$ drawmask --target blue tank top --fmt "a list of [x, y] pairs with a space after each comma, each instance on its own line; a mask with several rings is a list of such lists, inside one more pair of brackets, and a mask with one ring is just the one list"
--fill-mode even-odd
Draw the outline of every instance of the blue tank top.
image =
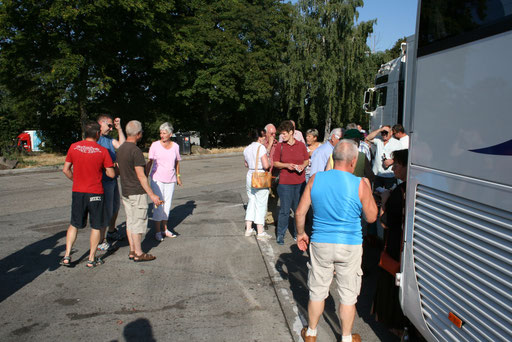
[[[101, 135], [97, 142], [99, 145], [107, 149], [113, 162], [115, 163], [116, 161], [116, 156], [115, 149], [112, 142], [112, 138], [108, 136], [105, 136]], [[104, 182], [109, 181], [113, 181], [117, 179], [117, 177], [113, 178], [107, 177], [105, 171], [103, 171], [103, 175], [102, 180]]]
[[328, 171], [315, 173], [315, 178], [311, 192], [311, 196], [313, 209], [313, 233], [311, 239], [312, 242], [357, 245], [362, 244], [362, 231], [361, 222], [362, 204], [359, 198], [359, 186], [361, 179], [347, 172], [332, 169]]

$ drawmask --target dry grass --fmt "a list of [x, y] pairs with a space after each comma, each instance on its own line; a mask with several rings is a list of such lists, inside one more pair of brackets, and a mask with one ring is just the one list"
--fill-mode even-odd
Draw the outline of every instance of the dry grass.
[[[16, 168], [29, 168], [47, 166], [57, 166], [55, 165], [63, 166], [66, 156], [62, 154], [50, 153], [42, 153], [29, 156], [23, 156]], [[225, 148], [216, 148], [205, 150], [205, 152], [199, 154], [215, 154], [224, 153], [243, 152], [245, 146], [241, 147]], [[147, 153], [144, 153], [147, 160]]]
[[211, 154], [227, 153], [238, 152], [243, 152], [246, 146], [241, 146], [243, 147], [222, 148], [216, 148], [210, 149], [208, 153]]
[[16, 168], [30, 168], [35, 167], [48, 166], [63, 165], [65, 160], [66, 156], [62, 154], [48, 153], [43, 153], [30, 156], [23, 156], [22, 159]]

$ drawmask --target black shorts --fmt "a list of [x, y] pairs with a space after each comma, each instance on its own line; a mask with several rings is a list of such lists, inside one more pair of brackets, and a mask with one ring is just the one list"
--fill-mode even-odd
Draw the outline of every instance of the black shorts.
[[104, 227], [104, 194], [99, 194], [73, 192], [72, 194], [71, 225], [77, 228], [84, 228], [87, 224], [87, 217], [89, 214], [89, 220], [91, 228], [96, 229], [100, 229]]

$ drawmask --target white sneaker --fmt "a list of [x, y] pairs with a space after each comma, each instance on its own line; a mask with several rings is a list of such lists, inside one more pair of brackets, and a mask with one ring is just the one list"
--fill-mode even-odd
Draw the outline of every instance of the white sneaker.
[[106, 251], [111, 247], [110, 243], [109, 243], [106, 241], [104, 241], [104, 242], [98, 245], [97, 250], [100, 251]]
[[164, 240], [164, 239], [161, 232], [157, 232], [155, 235], [155, 239], [160, 242]]
[[249, 237], [252, 236], [256, 235], [256, 231], [253, 229], [249, 229], [251, 230], [246, 230], [245, 232], [245, 236]]
[[271, 235], [266, 232], [264, 232], [260, 234], [257, 234], [257, 239], [261, 241], [267, 241], [272, 238], [272, 235]]

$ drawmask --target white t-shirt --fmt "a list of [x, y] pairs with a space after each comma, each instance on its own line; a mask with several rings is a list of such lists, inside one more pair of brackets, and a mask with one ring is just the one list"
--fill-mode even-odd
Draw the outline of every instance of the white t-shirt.
[[409, 147], [409, 136], [407, 135], [399, 139], [400, 144], [401, 142], [402, 148], [403, 149], [408, 149]]
[[376, 147], [376, 151], [372, 169], [375, 175], [377, 176], [389, 178], [394, 177], [394, 174], [392, 170], [392, 166], [386, 169], [383, 167], [382, 158], [383, 154], [387, 159], [392, 159], [392, 153], [393, 151], [402, 149], [402, 145], [400, 141], [394, 138], [389, 139], [388, 143], [385, 146], [383, 141], [376, 137], [373, 141]]
[[255, 164], [258, 147], [260, 147], [259, 151], [258, 162], [258, 171], [264, 171], [262, 164], [262, 158], [266, 155], [267, 151], [264, 145], [258, 142], [254, 142], [247, 146], [244, 150], [243, 154], [246, 162], [247, 162], [249, 170], [248, 169], [246, 180], [247, 180], [247, 184], [251, 184], [252, 173], [254, 172], [256, 168]]

